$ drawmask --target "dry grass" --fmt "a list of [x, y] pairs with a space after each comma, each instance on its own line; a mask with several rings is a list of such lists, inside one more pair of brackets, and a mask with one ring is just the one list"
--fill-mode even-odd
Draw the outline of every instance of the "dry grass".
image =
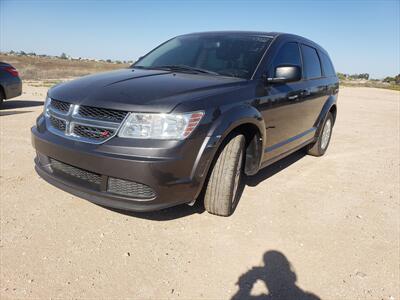
[[77, 77], [95, 73], [108, 71], [127, 67], [127, 64], [116, 64], [103, 62], [56, 59], [41, 57], [17, 56], [0, 54], [0, 61], [6, 62], [11, 64], [19, 71], [20, 75], [23, 80], [47, 80], [49, 81], [54, 80], [67, 79], [73, 77]]
[[375, 81], [371, 80], [360, 82], [358, 81], [345, 80], [340, 82], [340, 84], [343, 86], [354, 87], [368, 87], [377, 88], [388, 89], [393, 90], [400, 91], [400, 85], [394, 84], [386, 83], [379, 81]]

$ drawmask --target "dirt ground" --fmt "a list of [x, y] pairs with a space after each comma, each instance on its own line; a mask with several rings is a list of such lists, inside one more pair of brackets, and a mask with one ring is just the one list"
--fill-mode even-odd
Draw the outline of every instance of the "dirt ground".
[[99, 298], [166, 299], [250, 299], [258, 295], [270, 295], [264, 299], [377, 299], [399, 299], [400, 230], [399, 179], [400, 157], [399, 92], [367, 88], [342, 88], [339, 97], [338, 116], [329, 150], [324, 158], [316, 158], [296, 153], [263, 171], [255, 177], [248, 178], [238, 208], [232, 217], [224, 218], [210, 215], [197, 207], [182, 206], [155, 213], [133, 214], [112, 211], [68, 194], [48, 184], [39, 178], [33, 168], [34, 151], [30, 142], [30, 128], [41, 111], [46, 88], [24, 85], [24, 95], [5, 103], [0, 113], [1, 140], [1, 274], [0, 299], [45, 298]]

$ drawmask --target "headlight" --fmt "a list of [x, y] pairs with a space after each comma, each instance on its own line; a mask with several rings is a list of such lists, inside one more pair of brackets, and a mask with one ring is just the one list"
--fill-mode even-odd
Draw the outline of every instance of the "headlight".
[[195, 129], [204, 115], [204, 112], [200, 111], [196, 112], [181, 114], [163, 114], [141, 113], [130, 113], [120, 130], [118, 136], [125, 138], [150, 139], [183, 139], [188, 137]]
[[46, 96], [46, 101], [45, 99], [43, 113], [45, 116], [48, 116], [49, 104], [50, 106], [51, 98], [48, 96]]

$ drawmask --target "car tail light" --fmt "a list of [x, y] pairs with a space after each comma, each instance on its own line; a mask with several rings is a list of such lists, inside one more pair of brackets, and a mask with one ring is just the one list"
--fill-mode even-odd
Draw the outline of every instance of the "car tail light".
[[18, 77], [19, 75], [18, 71], [13, 67], [9, 66], [7, 67], [5, 67], [4, 70], [10, 74], [15, 77]]

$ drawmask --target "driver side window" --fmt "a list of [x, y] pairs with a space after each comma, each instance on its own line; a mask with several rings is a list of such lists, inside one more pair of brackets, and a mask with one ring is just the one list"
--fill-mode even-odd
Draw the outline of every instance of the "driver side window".
[[[275, 68], [280, 65], [295, 65], [300, 67], [302, 66], [299, 48], [297, 43], [295, 42], [289, 42], [287, 43], [281, 47], [273, 62], [273, 67], [271, 71], [273, 73], [275, 72]], [[270, 74], [273, 75], [275, 74]]]

